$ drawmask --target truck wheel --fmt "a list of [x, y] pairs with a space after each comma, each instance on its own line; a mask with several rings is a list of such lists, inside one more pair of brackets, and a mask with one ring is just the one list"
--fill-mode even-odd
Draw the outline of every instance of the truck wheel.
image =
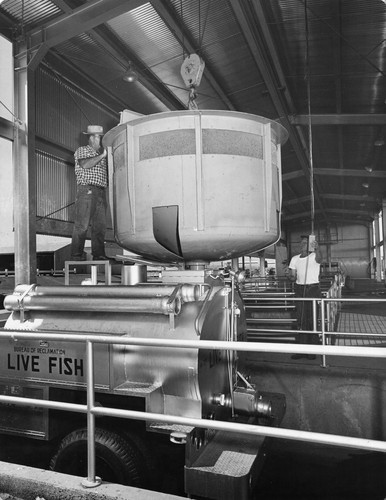
[[[144, 483], [143, 464], [137, 450], [128, 443], [123, 437], [113, 432], [103, 429], [97, 428], [95, 432], [95, 453], [96, 473], [103, 481], [139, 487], [146, 487]], [[67, 435], [61, 442], [57, 451], [50, 461], [50, 470], [82, 477], [87, 477], [87, 429], [78, 429]]]
[[122, 435], [124, 439], [134, 447], [136, 448], [139, 454], [144, 465], [144, 471], [146, 484], [146, 488], [151, 490], [155, 490], [159, 489], [160, 481], [160, 465], [155, 457], [153, 452], [145, 441], [140, 434], [134, 431], [124, 431]]

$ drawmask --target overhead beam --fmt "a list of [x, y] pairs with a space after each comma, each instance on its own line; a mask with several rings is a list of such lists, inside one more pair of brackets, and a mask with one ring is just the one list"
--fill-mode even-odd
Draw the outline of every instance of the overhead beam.
[[63, 0], [51, 0], [55, 5], [63, 11], [63, 12], [68, 13], [72, 11], [71, 7]]
[[286, 207], [295, 205], [302, 204], [306, 202], [310, 202], [311, 198], [311, 196], [309, 195], [307, 196], [299, 197], [295, 197], [291, 199], [283, 199], [283, 207]]
[[[314, 175], [324, 176], [347, 177], [377, 178], [386, 178], [386, 171], [377, 170], [370, 172], [364, 170], [354, 169], [344, 169], [322, 168], [314, 168], [313, 171]], [[290, 172], [282, 175], [282, 180], [287, 182], [304, 176], [304, 170], [298, 170], [296, 171]]]
[[106, 88], [101, 85], [82, 71], [70, 61], [59, 53], [54, 49], [49, 52], [42, 63], [42, 66], [45, 67], [62, 80], [68, 81], [84, 90], [86, 88], [88, 89], [88, 93], [92, 95], [106, 110], [109, 114], [118, 116], [119, 111], [125, 108], [126, 104], [123, 100], [117, 98], [112, 94], [107, 92]]
[[12, 40], [13, 36], [14, 36], [16, 31], [15, 26], [16, 20], [13, 22], [6, 16], [2, 13], [0, 13], [0, 34], [5, 35], [3, 36], [9, 40]]
[[355, 201], [371, 203], [376, 203], [376, 199], [374, 197], [366, 195], [362, 195], [340, 194], [330, 194], [326, 193], [328, 194], [323, 194], [321, 195], [323, 199], [333, 200], [344, 201]]
[[37, 66], [49, 49], [69, 39], [94, 28], [120, 15], [136, 8], [146, 3], [146, 0], [108, 0], [108, 6], [106, 0], [93, 0], [59, 17], [54, 19], [38, 29], [34, 29], [27, 33], [28, 47], [32, 54], [32, 57], [29, 63], [33, 69]]
[[[311, 125], [316, 126], [329, 126], [350, 125], [354, 126], [365, 125], [379, 126], [386, 125], [386, 114], [373, 114], [369, 113], [357, 114], [340, 114], [337, 113], [333, 114], [311, 114]], [[294, 125], [307, 126], [309, 125], [309, 115], [293, 115], [289, 117], [290, 123]]]
[[58, 44], [93, 28], [140, 6], [148, 2], [145, 0], [109, 0], [107, 6], [105, 0], [93, 0], [63, 15], [54, 19], [43, 26], [32, 30], [26, 35], [29, 39], [31, 49], [35, 48], [43, 44], [48, 48], [52, 47]]
[[367, 170], [351, 169], [344, 169], [322, 168], [314, 168], [314, 175], [333, 176], [340, 176], [349, 177], [354, 176], [354, 177], [377, 178], [386, 178], [386, 171], [382, 171], [378, 170], [370, 172], [365, 171]]
[[[322, 198], [327, 200], [348, 201], [355, 201], [367, 203], [377, 203], [377, 201], [374, 197], [370, 196], [343, 194], [335, 194], [331, 193], [331, 194], [326, 193], [321, 195]], [[292, 206], [310, 201], [311, 197], [309, 196], [303, 196], [305, 197], [294, 198], [283, 200], [283, 206], [286, 207]]]
[[149, 67], [125, 46], [120, 41], [111, 31], [107, 26], [101, 26], [94, 29], [90, 32], [90, 36], [105, 50], [121, 63], [123, 68], [127, 69], [130, 60], [139, 76], [139, 82], [150, 92], [171, 110], [182, 110], [186, 109], [186, 105], [179, 100], [176, 96], [157, 76]]
[[11, 121], [4, 118], [0, 117], [0, 137], [10, 140], [14, 140], [14, 123]]
[[[358, 222], [360, 220], [368, 222], [371, 222], [374, 218], [369, 212], [357, 210], [339, 209], [326, 209], [326, 211], [329, 215], [329, 220], [334, 219], [341, 219], [344, 217], [345, 220], [350, 220], [354, 222]], [[310, 220], [310, 212], [303, 212], [290, 215], [283, 215], [283, 222], [294, 221], [306, 221]], [[315, 215], [319, 214], [321, 210], [316, 210]]]
[[[108, 27], [104, 24], [89, 31], [91, 38], [116, 60], [121, 64], [123, 69], [127, 69], [129, 60], [132, 62], [139, 76], [139, 82], [151, 93], [172, 110], [183, 110], [187, 107], [176, 97], [174, 93], [170, 91], [144, 63], [118, 39]], [[66, 13], [72, 12], [70, 7], [62, 0], [55, 0], [55, 4], [59, 7]], [[126, 106], [125, 103], [121, 103], [118, 109], [122, 109]], [[89, 85], [95, 86], [95, 82], [90, 80]], [[72, 73], [76, 70], [72, 65]], [[83, 73], [82, 78], [88, 78]], [[112, 98], [109, 95], [107, 99]]]
[[282, 181], [285, 182], [302, 177], [304, 177], [305, 173], [304, 170], [299, 170], [291, 172], [290, 172], [283, 174], [282, 175]]

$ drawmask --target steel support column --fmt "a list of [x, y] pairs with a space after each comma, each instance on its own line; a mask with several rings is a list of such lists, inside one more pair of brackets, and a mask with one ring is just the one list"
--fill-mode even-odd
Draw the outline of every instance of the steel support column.
[[15, 255], [15, 283], [31, 283], [36, 282], [36, 185], [36, 172], [34, 134], [35, 112], [35, 92], [34, 75], [28, 68], [27, 44], [22, 44], [16, 52], [15, 59], [15, 87], [14, 91], [15, 101], [15, 113], [18, 119], [15, 127], [14, 146], [14, 227], [15, 237], [14, 241]]

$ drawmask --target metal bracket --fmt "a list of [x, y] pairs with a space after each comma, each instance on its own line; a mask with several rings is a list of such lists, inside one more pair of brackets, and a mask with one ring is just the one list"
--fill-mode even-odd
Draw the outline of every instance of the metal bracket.
[[20, 313], [20, 320], [22, 324], [25, 320], [25, 315], [24, 317], [25, 309], [24, 300], [27, 295], [36, 287], [36, 284], [32, 284], [21, 296], [21, 297], [17, 299]]
[[169, 316], [169, 330], [175, 330], [175, 315], [174, 313], [170, 313]]

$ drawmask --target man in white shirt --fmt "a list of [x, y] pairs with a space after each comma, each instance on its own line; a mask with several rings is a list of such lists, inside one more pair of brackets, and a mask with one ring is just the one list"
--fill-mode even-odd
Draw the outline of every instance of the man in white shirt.
[[[309, 248], [309, 237], [301, 236], [301, 253], [292, 257], [289, 265], [290, 275], [290, 279], [295, 282], [295, 296], [299, 297], [316, 298], [321, 296], [319, 279], [320, 267], [323, 258], [317, 241], [316, 240], [311, 243], [311, 248]], [[296, 309], [298, 324], [298, 330], [313, 331], [313, 312], [312, 301], [296, 301]], [[298, 342], [304, 344], [320, 344], [318, 334], [303, 333], [299, 333], [298, 338]], [[316, 355], [296, 354], [291, 358], [296, 359], [304, 358], [311, 359], [315, 359]]]

